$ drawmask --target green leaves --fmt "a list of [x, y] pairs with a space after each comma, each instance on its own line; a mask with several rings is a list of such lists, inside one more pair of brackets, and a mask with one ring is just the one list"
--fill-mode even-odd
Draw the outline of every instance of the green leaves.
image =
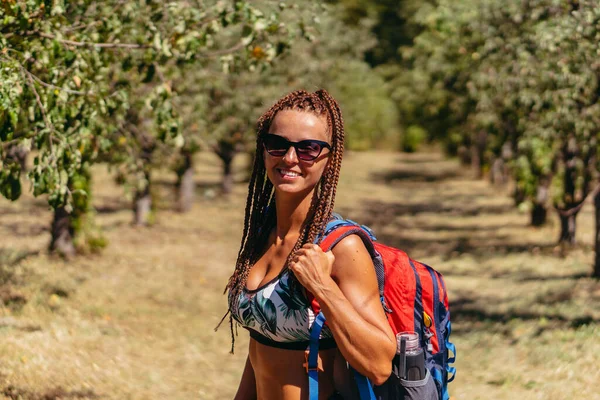
[[[587, 192], [591, 178], [590, 168], [585, 168], [586, 160], [595, 160], [596, 150], [587, 145], [591, 139], [597, 140], [600, 131], [599, 96], [600, 65], [597, 61], [599, 49], [600, 21], [598, 5], [592, 0], [579, 0], [576, 7], [569, 3], [552, 0], [521, 1], [475, 0], [461, 1], [439, 0], [436, 7], [423, 6], [414, 18], [423, 30], [414, 40], [414, 46], [403, 51], [410, 68], [394, 79], [397, 88], [394, 94], [406, 123], [422, 122], [432, 135], [436, 135], [457, 149], [457, 131], [463, 146], [469, 146], [480, 130], [487, 134], [487, 154], [498, 156], [504, 143], [511, 145], [515, 156], [512, 167], [518, 186], [531, 196], [535, 196], [535, 189], [541, 180], [554, 176], [553, 182], [563, 176], [567, 164], [577, 192], [557, 203], [566, 204]], [[553, 183], [553, 191], [560, 199], [566, 189], [556, 190], [560, 185]]]
[[[192, 71], [205, 68], [222, 56], [228, 56], [232, 68], [241, 69], [272, 62], [275, 52], [268, 50], [285, 40], [279, 28], [278, 10], [266, 14], [246, 2], [207, 1], [193, 7], [186, 1], [161, 2], [157, 1], [129, 2], [114, 0], [100, 2], [85, 0], [76, 2], [29, 0], [4, 3], [0, 10], [0, 142], [3, 148], [16, 139], [31, 138], [36, 155], [34, 168], [28, 174], [35, 196], [47, 194], [52, 207], [68, 205], [73, 199], [67, 183], [80, 171], [84, 162], [93, 163], [100, 160], [108, 160], [123, 166], [137, 177], [149, 160], [143, 154], [149, 143], [167, 153], [185, 146], [181, 119], [174, 105], [179, 93], [172, 87], [174, 78], [185, 70]], [[12, 198], [21, 190], [11, 170], [4, 168], [0, 181], [5, 196]], [[266, 57], [253, 57], [252, 49], [258, 46], [263, 49]], [[6, 151], [0, 151], [0, 163], [7, 160]]]

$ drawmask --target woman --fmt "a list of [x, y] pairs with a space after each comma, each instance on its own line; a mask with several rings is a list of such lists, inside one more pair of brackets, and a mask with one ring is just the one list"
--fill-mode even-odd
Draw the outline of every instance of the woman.
[[308, 397], [308, 379], [304, 364], [311, 326], [314, 316], [307, 298], [307, 291], [318, 301], [328, 323], [321, 333], [319, 356], [319, 399], [350, 397], [353, 390], [346, 362], [376, 385], [383, 383], [390, 374], [396, 343], [380, 302], [376, 276], [370, 256], [361, 239], [352, 235], [339, 242], [331, 252], [325, 253], [313, 243], [332, 215], [343, 151], [344, 133], [342, 116], [337, 102], [324, 89], [314, 92], [296, 91], [282, 98], [258, 120], [256, 156], [247, 199], [243, 236], [235, 270], [228, 283], [230, 310], [234, 319], [250, 331], [249, 355], [235, 399], [304, 399]]

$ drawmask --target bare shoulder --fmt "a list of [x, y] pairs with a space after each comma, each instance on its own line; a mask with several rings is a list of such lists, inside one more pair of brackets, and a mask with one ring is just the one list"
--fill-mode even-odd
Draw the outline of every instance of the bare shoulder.
[[361, 253], [367, 256], [370, 256], [364, 244], [362, 239], [356, 234], [352, 234], [342, 239], [332, 250], [333, 253], [336, 258], [341, 257], [346, 257]]
[[363, 275], [369, 272], [374, 272], [372, 260], [370, 255], [361, 238], [357, 235], [352, 234], [341, 240], [332, 250], [335, 260], [333, 267], [332, 276], [337, 277], [352, 275]]

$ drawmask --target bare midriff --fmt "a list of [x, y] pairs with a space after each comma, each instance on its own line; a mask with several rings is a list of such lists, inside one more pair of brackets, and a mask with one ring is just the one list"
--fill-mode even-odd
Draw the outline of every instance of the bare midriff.
[[[304, 366], [305, 360], [305, 351], [283, 349], [267, 346], [250, 339], [249, 357], [253, 367], [256, 382], [257, 398], [263, 400], [291, 400], [308, 399], [308, 375]], [[339, 376], [345, 364], [338, 349], [319, 350], [320, 364], [324, 368], [319, 373], [319, 399], [327, 400], [335, 391], [335, 387], [347, 379], [343, 376]], [[338, 373], [334, 379], [334, 370]], [[335, 367], [336, 363], [340, 366]]]

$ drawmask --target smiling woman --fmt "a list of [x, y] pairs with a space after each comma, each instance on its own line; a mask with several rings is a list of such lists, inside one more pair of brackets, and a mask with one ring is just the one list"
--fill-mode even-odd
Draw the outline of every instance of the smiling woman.
[[312, 93], [297, 90], [279, 100], [258, 121], [256, 157], [249, 186], [242, 240], [235, 269], [228, 283], [229, 294], [230, 324], [239, 323], [250, 332], [249, 354], [237, 394], [235, 399], [308, 399], [309, 389], [306, 364], [306, 353], [315, 316], [311, 306], [312, 299], [318, 303], [328, 322], [320, 334], [318, 360], [319, 399], [340, 398], [354, 398], [355, 390], [347, 364], [376, 384], [385, 382], [391, 371], [391, 362], [396, 350], [395, 340], [380, 302], [376, 276], [371, 258], [361, 239], [353, 235], [342, 240], [327, 254], [314, 243], [332, 216], [344, 145], [343, 119], [337, 102], [323, 89]]

